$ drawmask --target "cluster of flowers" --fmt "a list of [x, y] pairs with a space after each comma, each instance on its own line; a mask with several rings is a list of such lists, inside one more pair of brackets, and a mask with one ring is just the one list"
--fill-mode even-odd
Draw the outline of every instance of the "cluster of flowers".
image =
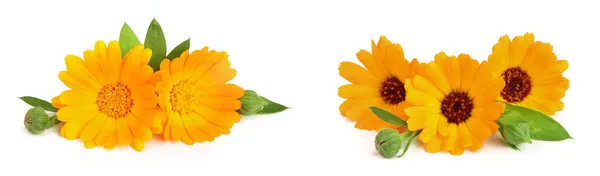
[[[86, 148], [101, 146], [107, 149], [111, 149], [117, 146], [129, 146], [138, 151], [142, 151], [145, 142], [150, 140], [156, 134], [160, 134], [165, 140], [178, 141], [191, 145], [197, 142], [209, 142], [222, 135], [229, 134], [234, 123], [239, 122], [242, 115], [267, 114], [284, 111], [286, 107], [260, 96], [256, 92], [244, 89], [228, 82], [236, 76], [236, 71], [232, 68], [226, 52], [211, 50], [205, 48], [189, 52], [190, 40], [186, 40], [176, 47], [167, 55], [165, 38], [158, 21], [152, 20], [143, 45], [126, 23], [123, 27], [118, 41], [111, 41], [107, 44], [102, 41], [96, 41], [94, 49], [83, 52], [83, 58], [71, 54], [65, 57], [66, 70], [59, 73], [58, 78], [69, 88], [52, 99], [51, 103], [34, 97], [20, 97], [27, 103], [33, 106], [25, 116], [25, 127], [32, 133], [36, 134], [61, 123], [60, 135], [68, 140], [80, 139]], [[56, 112], [54, 116], [49, 117], [47, 113]]]
[[465, 150], [478, 151], [483, 145], [483, 141], [499, 130], [507, 145], [518, 150], [517, 145], [521, 143], [531, 143], [531, 140], [558, 141], [571, 138], [565, 129], [550, 117], [565, 107], [561, 100], [569, 86], [569, 80], [562, 75], [568, 67], [567, 60], [558, 60], [550, 44], [534, 40], [532, 32], [511, 39], [506, 35], [502, 36], [494, 46], [487, 60], [482, 62], [471, 58], [467, 53], [456, 56], [449, 56], [443, 52], [436, 54], [433, 61], [421, 64], [417, 59], [406, 61], [401, 45], [389, 42], [383, 35], [377, 44], [372, 40], [372, 53], [362, 50], [357, 53], [357, 57], [364, 67], [351, 62], [342, 62], [339, 66], [339, 74], [351, 83], [338, 88], [338, 95], [346, 100], [340, 106], [340, 113], [355, 123], [357, 129], [379, 131], [374, 145], [383, 157], [395, 157], [403, 146], [404, 153], [415, 137], [424, 144], [426, 152], [434, 153], [446, 151], [453, 155], [461, 155]]

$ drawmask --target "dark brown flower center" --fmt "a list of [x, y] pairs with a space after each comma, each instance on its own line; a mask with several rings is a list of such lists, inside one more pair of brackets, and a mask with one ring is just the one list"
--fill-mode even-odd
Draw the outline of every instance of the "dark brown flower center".
[[382, 97], [386, 104], [393, 105], [399, 104], [400, 103], [404, 101], [406, 96], [406, 91], [404, 87], [404, 83], [394, 76], [390, 76], [392, 77], [388, 77], [382, 84], [382, 86], [379, 92], [381, 97]]
[[471, 114], [474, 107], [473, 100], [469, 96], [467, 92], [462, 92], [454, 91], [447, 95], [446, 95], [441, 104], [441, 110], [442, 114], [446, 117], [448, 123], [452, 123], [457, 124], [464, 122], [471, 117]]
[[514, 103], [521, 102], [531, 93], [532, 85], [531, 79], [527, 72], [526, 72], [519, 67], [514, 67], [508, 69], [504, 71], [502, 75], [505, 82], [505, 86], [502, 91], [501, 95], [507, 102]]

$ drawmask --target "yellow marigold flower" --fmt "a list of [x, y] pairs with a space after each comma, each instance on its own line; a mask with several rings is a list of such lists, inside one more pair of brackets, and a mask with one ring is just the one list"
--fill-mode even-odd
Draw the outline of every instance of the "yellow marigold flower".
[[355, 127], [359, 129], [370, 130], [378, 130], [384, 128], [393, 128], [402, 131], [403, 129], [397, 126], [387, 123], [380, 119], [371, 112], [368, 107], [375, 106], [382, 108], [406, 120], [404, 109], [413, 105], [405, 101], [407, 92], [404, 87], [404, 80], [411, 78], [415, 75], [415, 69], [419, 64], [415, 58], [410, 63], [405, 59], [402, 47], [398, 44], [391, 43], [386, 37], [381, 36], [377, 45], [371, 40], [372, 54], [365, 50], [362, 50], [357, 53], [357, 57], [366, 69], [352, 62], [342, 62], [339, 67], [339, 74], [351, 83], [340, 87], [338, 91], [339, 96], [346, 99], [339, 107], [342, 115], [353, 121], [356, 121]]
[[506, 84], [498, 98], [503, 101], [531, 108], [543, 112], [548, 115], [553, 115], [558, 111], [562, 110], [564, 105], [561, 100], [565, 95], [566, 90], [569, 88], [569, 80], [563, 77], [563, 73], [568, 67], [568, 62], [565, 60], [557, 60], [556, 56], [553, 52], [553, 47], [549, 44], [538, 41], [534, 42], [534, 36], [531, 32], [524, 35], [515, 37], [511, 41], [507, 35], [502, 36], [494, 46], [492, 54], [488, 58], [490, 66], [494, 77], [499, 77], [503, 78]]
[[495, 123], [504, 110], [504, 104], [495, 101], [504, 86], [504, 81], [500, 79], [493, 79], [486, 62], [479, 65], [477, 61], [464, 54], [457, 56], [448, 56], [442, 52], [435, 56], [435, 60], [426, 65], [425, 69], [412, 79], [407, 80], [405, 86], [408, 93], [406, 100], [415, 106], [406, 108], [408, 129], [412, 131], [422, 130], [419, 139], [425, 144], [427, 152], [435, 153], [441, 151], [448, 151], [455, 156], [463, 153], [466, 148], [475, 151], [481, 148], [485, 139], [491, 134], [495, 133], [499, 126]]
[[240, 115], [235, 111], [241, 108], [241, 103], [238, 99], [244, 95], [244, 90], [236, 85], [226, 83], [235, 77], [236, 71], [230, 67], [230, 63], [226, 52], [209, 51], [207, 47], [200, 50], [193, 51], [190, 55], [188, 51], [186, 51], [176, 58], [171, 61], [167, 59], [163, 60], [160, 65], [160, 70], [156, 74], [161, 75], [161, 79], [156, 85], [156, 89], [159, 99], [159, 105], [162, 110], [166, 112], [166, 122], [163, 135], [166, 140], [181, 141], [186, 144], [191, 145], [196, 142], [213, 141], [215, 137], [225, 134], [229, 134], [233, 124], [240, 121]]
[[60, 135], [70, 140], [80, 138], [88, 149], [99, 146], [110, 149], [118, 145], [129, 145], [138, 152], [144, 148], [144, 142], [149, 140], [152, 136], [151, 127], [159, 127], [160, 121], [157, 115], [158, 111], [157, 104], [158, 99], [154, 92], [153, 84], [149, 83], [153, 70], [147, 64], [151, 56], [151, 50], [143, 48], [143, 45], [136, 45], [122, 60], [119, 42], [111, 41], [108, 46], [102, 41], [97, 41], [94, 50], [88, 50], [84, 52], [84, 60], [77, 56], [69, 55], [65, 58], [67, 70], [60, 72], [59, 79], [71, 89], [63, 92], [57, 98], [53, 99], [53, 105], [60, 109], [57, 113], [57, 118], [65, 123], [60, 130]]

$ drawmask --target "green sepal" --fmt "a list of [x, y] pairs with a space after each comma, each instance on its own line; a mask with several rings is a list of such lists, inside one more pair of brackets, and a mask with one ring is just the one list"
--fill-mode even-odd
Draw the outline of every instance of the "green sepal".
[[50, 121], [50, 120], [44, 109], [40, 107], [34, 107], [30, 109], [29, 109], [26, 114], [24, 120], [24, 125], [25, 127], [30, 133], [34, 134], [38, 134], [42, 132], [46, 129], [47, 125]]
[[149, 65], [156, 71], [160, 69], [160, 64], [166, 57], [166, 40], [164, 34], [160, 25], [157, 21], [156, 19], [153, 19], [150, 24], [148, 28], [144, 44], [145, 48], [148, 48], [152, 50], [152, 54], [151, 58], [149, 62]]
[[261, 96], [253, 90], [245, 90], [243, 98], [238, 99], [241, 101], [242, 105], [238, 112], [243, 115], [263, 115], [276, 113], [281, 112], [289, 108], [288, 107], [272, 101], [266, 98]]
[[530, 130], [530, 135], [531, 139], [535, 140], [548, 141], [559, 141], [572, 138], [564, 127], [556, 121], [550, 117], [541, 112], [528, 108], [520, 106], [510, 104], [506, 103], [506, 107], [505, 111], [501, 116], [498, 121], [501, 123], [511, 123], [519, 121], [525, 121], [528, 123]]
[[19, 97], [19, 99], [20, 99], [26, 103], [34, 107], [40, 107], [47, 111], [56, 112], [57, 112], [58, 109], [52, 106], [53, 105], [49, 102], [35, 97], [27, 96]]
[[190, 46], [190, 39], [187, 39], [175, 47], [166, 57], [167, 59], [172, 60], [175, 58], [179, 57], [184, 51], [189, 50]]
[[124, 23], [120, 32], [119, 41], [120, 46], [122, 54], [122, 57], [126, 57], [125, 56], [131, 48], [132, 48], [136, 45], [141, 44], [138, 38], [134, 32], [127, 23]]
[[268, 114], [272, 114], [284, 111], [285, 110], [289, 109], [289, 107], [283, 105], [272, 101], [266, 98], [261, 96], [260, 98], [266, 101], [267, 103], [267, 105], [260, 111], [256, 114], [264, 115]]
[[505, 143], [515, 150], [519, 150], [518, 145], [522, 143], [532, 143], [530, 135], [530, 127], [528, 122], [526, 121], [522, 121], [522, 120], [506, 122], [506, 121], [499, 120], [498, 123], [500, 127], [499, 129], [500, 133], [503, 138]]
[[376, 136], [375, 141], [375, 147], [378, 152], [382, 157], [387, 158], [391, 158], [396, 156], [399, 151], [402, 147], [402, 141], [404, 140], [397, 130], [386, 128], [381, 130], [380, 130]]
[[377, 117], [386, 122], [391, 124], [399, 126], [405, 128], [407, 127], [407, 122], [402, 119], [401, 119], [395, 115], [385, 110], [378, 107], [372, 106], [368, 108], [377, 116]]

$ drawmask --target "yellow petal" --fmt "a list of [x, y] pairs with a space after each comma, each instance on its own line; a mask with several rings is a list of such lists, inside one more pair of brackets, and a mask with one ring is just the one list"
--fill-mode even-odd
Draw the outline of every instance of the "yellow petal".
[[201, 142], [206, 141], [210, 138], [208, 135], [201, 131], [200, 131], [196, 125], [192, 120], [189, 114], [182, 114], [181, 118], [182, 118], [185, 129], [191, 138], [192, 139], [197, 142]]
[[201, 84], [204, 87], [215, 86], [213, 85], [223, 84], [231, 80], [235, 77], [237, 73], [235, 69], [230, 68], [230, 62], [227, 60], [223, 60], [208, 70], [204, 75], [205, 76], [200, 77], [196, 82]]
[[188, 80], [195, 81], [204, 76], [207, 71], [222, 61], [227, 59], [227, 53], [223, 52], [217, 52], [213, 50], [212, 50], [206, 54], [199, 62], [197, 67], [194, 70], [192, 74]]
[[151, 78], [153, 73], [153, 69], [148, 65], [147, 65], [134, 69], [136, 70], [132, 73], [131, 84], [135, 85], [139, 85], [144, 84]]
[[[459, 55], [458, 58], [457, 57], [460, 67], [460, 84], [461, 90], [464, 90], [470, 88], [474, 78], [476, 70], [479, 65], [478, 61], [470, 58], [470, 56], [466, 55]], [[491, 62], [490, 60], [490, 64], [492, 64]]]
[[101, 85], [92, 74], [88, 70], [83, 60], [80, 58], [76, 56], [72, 55], [68, 55], [65, 59], [66, 66], [69, 74], [74, 80], [89, 89], [95, 91], [100, 90], [102, 86]]
[[429, 75], [430, 75], [432, 79], [430, 80], [442, 93], [447, 94], [452, 90], [447, 78], [443, 73], [441, 68], [442, 66], [432, 62], [430, 63], [429, 63], [427, 68], [426, 70], [428, 74]]
[[374, 87], [362, 85], [352, 84], [348, 84], [340, 87], [339, 86], [338, 92], [338, 96], [348, 99], [369, 99], [374, 97], [378, 97], [380, 96], [378, 90]]
[[126, 118], [118, 118], [116, 121], [117, 134], [117, 138], [118, 144], [123, 145], [127, 145], [131, 143], [132, 143], [132, 136], [131, 131], [127, 122], [125, 119]]
[[233, 124], [240, 121], [240, 114], [234, 111], [222, 111], [209, 108], [201, 106], [197, 106], [193, 107], [195, 112], [196, 112], [200, 115], [206, 120], [212, 124], [219, 127], [223, 129], [228, 129], [232, 128]]
[[471, 133], [468, 128], [467, 128], [465, 123], [460, 123], [458, 126], [457, 131], [459, 135], [458, 141], [459, 143], [459, 147], [461, 148], [470, 147], [472, 144], [472, 138]]
[[[166, 123], [165, 128], [163, 134], [163, 136], [165, 140], [170, 140], [172, 139], [171, 130], [172, 122], [171, 118], [173, 117], [169, 117]], [[168, 112], [167, 114], [169, 114]]]
[[425, 128], [423, 128], [423, 130], [421, 134], [419, 135], [419, 139], [424, 143], [428, 143], [431, 139], [431, 138], [437, 134], [437, 122], [439, 119], [438, 117], [434, 116], [430, 117], [427, 117]]
[[174, 82], [179, 82], [183, 77], [183, 72], [184, 60], [183, 60], [179, 58], [175, 58], [177, 59], [173, 59], [170, 66], [171, 66], [170, 68], [172, 76]]
[[86, 67], [89, 71], [101, 84], [101, 85], [105, 85], [109, 83], [108, 82], [101, 68], [100, 61], [96, 58], [96, 54], [91, 50], [86, 50], [84, 53], [85, 65]]
[[514, 37], [510, 44], [510, 47], [508, 61], [509, 67], [514, 67], [518, 66], [522, 63], [526, 53], [526, 52], [532, 43], [533, 44], [534, 39], [534, 35], [531, 33], [526, 33], [525, 35], [521, 36]]
[[80, 89], [70, 89], [72, 90], [67, 90], [62, 92], [59, 98], [60, 102], [65, 105], [77, 105], [96, 104], [96, 97], [99, 95], [96, 93]]
[[125, 118], [130, 129], [134, 137], [143, 141], [149, 141], [152, 136], [152, 134], [149, 128], [141, 121], [136, 116], [131, 113], [129, 113]]
[[[494, 77], [497, 77], [501, 75], [503, 71], [509, 67], [508, 60], [509, 57], [510, 39], [507, 35], [503, 35], [493, 47], [493, 51], [491, 55], [489, 55], [488, 60], [490, 64], [490, 68], [493, 73], [494, 73]], [[469, 86], [470, 88], [470, 84], [468, 84]]]
[[139, 151], [143, 150], [144, 146], [144, 142], [139, 139], [135, 138], [133, 138], [133, 140], [131, 144], [130, 143], [131, 148], [132, 148], [137, 151], [139, 152]]
[[66, 106], [57, 111], [57, 119], [63, 122], [84, 121], [86, 120], [94, 117], [99, 113], [96, 104], [86, 104], [82, 105]]
[[122, 65], [122, 56], [120, 46], [118, 42], [116, 41], [113, 41], [109, 42], [107, 53], [107, 58], [110, 63], [110, 64], [115, 72], [115, 79], [121, 78], [120, 77], [120, 73]]
[[445, 137], [446, 136], [448, 135], [448, 129], [449, 123], [448, 125], [447, 119], [446, 119], [442, 117], [438, 121], [438, 131], [440, 135]]
[[96, 147], [96, 145], [94, 141], [93, 140], [91, 141], [85, 141], [84, 143], [84, 147], [90, 149]]
[[426, 151], [430, 153], [436, 153], [440, 151], [441, 147], [441, 142], [442, 142], [439, 136], [438, 135], [434, 135], [431, 139], [426, 145]]
[[339, 66], [339, 74], [344, 78], [354, 84], [373, 85], [377, 85], [377, 79], [372, 75], [365, 69], [358, 65], [351, 62], [342, 62]]
[[177, 141], [181, 141], [183, 137], [184, 133], [184, 129], [183, 124], [181, 117], [179, 113], [169, 113], [172, 114], [171, 119], [173, 120], [171, 126], [171, 132], [172, 140]]
[[68, 122], [63, 125], [61, 129], [61, 134], [63, 134], [63, 137], [68, 138], [66, 139], [72, 140], [78, 138], [80, 134], [80, 132], [83, 127], [87, 122]]
[[201, 105], [215, 109], [222, 110], [237, 110], [241, 108], [241, 103], [238, 99], [232, 98], [220, 98], [215, 97], [211, 98], [208, 98], [204, 99], [199, 102], [200, 104]]
[[96, 116], [89, 122], [86, 125], [81, 132], [80, 137], [82, 141], [90, 141], [96, 138], [96, 137], [104, 125], [107, 120], [107, 116], [105, 114], [101, 113]]
[[[203, 118], [200, 114], [193, 112], [195, 113], [191, 113], [190, 116], [192, 120], [198, 127], [198, 129], [211, 137], [217, 137], [221, 135], [222, 133], [227, 132], [227, 133], [230, 131], [224, 131], [209, 123], [211, 122], [206, 121], [204, 117]], [[211, 141], [213, 140], [208, 140]]]
[[215, 85], [215, 86], [202, 88], [198, 91], [198, 95], [201, 96], [211, 96], [224, 97], [237, 98], [241, 98], [244, 94], [244, 89], [234, 84], [221, 84], [217, 85]]
[[454, 148], [457, 141], [457, 125], [452, 123], [448, 125], [448, 130], [447, 128], [448, 134], [448, 136], [444, 141], [442, 146], [443, 150], [448, 151], [452, 150]]
[[382, 66], [384, 65], [377, 63], [382, 61], [375, 59], [368, 51], [364, 50], [360, 50], [356, 55], [360, 62], [365, 66], [369, 73], [370, 73], [378, 79], [383, 79], [387, 78], [390, 74], [386, 74], [386, 68]]
[[114, 134], [115, 120], [116, 119], [112, 118], [108, 117], [106, 121], [102, 128], [98, 134], [98, 135], [96, 138], [96, 144], [101, 146], [105, 146], [108, 141], [112, 136]]

